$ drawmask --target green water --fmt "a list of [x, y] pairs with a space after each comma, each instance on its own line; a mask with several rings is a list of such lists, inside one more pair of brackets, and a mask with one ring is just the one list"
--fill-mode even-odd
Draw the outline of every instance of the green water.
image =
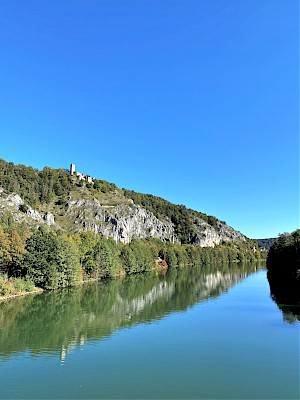
[[299, 324], [293, 316], [283, 314], [271, 298], [265, 270], [257, 270], [254, 265], [240, 267], [234, 266], [172, 270], [165, 275], [146, 274], [115, 280], [84, 285], [80, 287], [17, 299], [0, 304], [0, 398], [49, 399], [213, 399], [299, 399]]

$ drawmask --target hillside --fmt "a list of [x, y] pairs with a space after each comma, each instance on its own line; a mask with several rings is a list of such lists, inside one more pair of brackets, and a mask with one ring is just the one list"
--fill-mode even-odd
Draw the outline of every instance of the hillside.
[[0, 159], [0, 215], [1, 219], [10, 218], [17, 222], [24, 222], [30, 226], [49, 225], [56, 230], [64, 230], [72, 232], [91, 231], [113, 238], [117, 242], [128, 244], [134, 239], [156, 238], [166, 242], [185, 244], [191, 244], [203, 247], [210, 247], [227, 242], [243, 242], [247, 241], [246, 237], [215, 217], [189, 209], [182, 205], [175, 205], [159, 197], [119, 188], [114, 184], [98, 179], [83, 180], [81, 175], [71, 174], [67, 169], [54, 169], [47, 167], [40, 171], [31, 167], [10, 163]]
[[177, 268], [233, 262], [258, 261], [266, 255], [258, 249], [257, 243], [252, 241], [214, 217], [189, 209], [181, 205], [175, 205], [161, 198], [122, 189], [111, 183], [86, 176], [75, 171], [71, 174], [68, 170], [45, 167], [42, 171], [21, 165], [16, 165], [0, 160], [0, 298], [26, 293], [41, 289], [54, 289], [76, 285], [87, 280], [122, 276], [161, 269], [167, 266]]
[[263, 249], [269, 250], [274, 243], [276, 239], [277, 238], [266, 238], [264, 239], [254, 239], [258, 244], [259, 247]]

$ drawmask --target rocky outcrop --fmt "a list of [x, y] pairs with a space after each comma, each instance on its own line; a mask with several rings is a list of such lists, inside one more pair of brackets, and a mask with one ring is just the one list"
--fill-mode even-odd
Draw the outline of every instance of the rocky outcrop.
[[26, 211], [26, 215], [30, 218], [40, 223], [44, 222], [43, 221], [43, 218], [41, 216], [37, 211], [33, 209], [29, 206], [28, 207]]
[[122, 204], [114, 206], [101, 205], [97, 199], [91, 201], [75, 200], [69, 202], [65, 216], [71, 219], [75, 219], [74, 224], [76, 232], [81, 230], [98, 232], [105, 236], [114, 238], [118, 242], [128, 243], [134, 239], [145, 239], [151, 237], [160, 239], [164, 241], [176, 241], [173, 223], [166, 219], [162, 221], [157, 218], [150, 212], [137, 205], [131, 204]]
[[54, 216], [51, 212], [47, 212], [43, 217], [44, 220], [47, 225], [54, 225], [55, 223]]
[[[105, 236], [112, 237], [119, 242], [128, 243], [135, 239], [157, 238], [163, 241], [180, 242], [176, 234], [174, 224], [167, 218], [160, 220], [151, 212], [134, 203], [122, 204], [115, 206], [101, 205], [99, 201], [95, 199], [86, 201], [80, 199], [78, 200], [72, 200], [68, 203], [65, 216], [74, 221], [74, 231], [92, 231], [100, 233]], [[191, 242], [202, 247], [212, 247], [220, 243], [228, 241], [246, 241], [245, 236], [225, 224], [218, 221], [215, 228], [202, 219], [198, 218], [194, 220], [194, 235]]]
[[20, 196], [14, 193], [10, 194], [5, 193], [3, 189], [1, 187], [0, 190], [0, 216], [3, 216], [8, 215], [13, 218], [14, 222], [19, 222], [26, 221], [27, 218], [26, 218], [25, 214], [20, 211], [20, 207], [23, 206], [24, 203]]
[[234, 241], [245, 241], [246, 237], [239, 232], [233, 229], [227, 225], [217, 220], [216, 227], [211, 226], [203, 220], [199, 218], [194, 220], [194, 227], [196, 234], [193, 240], [193, 244], [198, 245], [202, 247], [213, 247], [223, 242]]
[[0, 217], [8, 214], [12, 217], [15, 222], [25, 222], [32, 226], [37, 226], [45, 223], [49, 225], [55, 224], [54, 217], [52, 213], [48, 212], [42, 217], [40, 213], [32, 208], [31, 206], [25, 204], [23, 200], [19, 195], [14, 193], [8, 194], [0, 187]]
[[6, 201], [7, 205], [15, 208], [19, 209], [20, 206], [24, 204], [23, 200], [21, 198], [18, 194], [13, 193], [6, 196], [5, 195], [3, 190], [1, 187], [0, 192], [1, 194]]

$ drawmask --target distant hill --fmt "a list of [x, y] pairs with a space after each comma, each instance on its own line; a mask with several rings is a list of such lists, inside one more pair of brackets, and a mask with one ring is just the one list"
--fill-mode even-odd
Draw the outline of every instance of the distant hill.
[[260, 248], [266, 249], [266, 250], [270, 249], [270, 248], [274, 243], [276, 239], [277, 238], [266, 238], [264, 239], [254, 239], [258, 244]]

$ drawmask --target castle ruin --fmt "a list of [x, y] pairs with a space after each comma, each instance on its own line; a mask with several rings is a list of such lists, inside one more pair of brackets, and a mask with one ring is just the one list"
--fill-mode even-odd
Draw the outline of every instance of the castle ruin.
[[70, 168], [69, 171], [70, 175], [75, 175], [80, 180], [84, 180], [88, 182], [89, 183], [93, 183], [93, 178], [88, 175], [84, 175], [83, 173], [79, 172], [76, 171], [76, 165], [74, 164], [70, 164]]

